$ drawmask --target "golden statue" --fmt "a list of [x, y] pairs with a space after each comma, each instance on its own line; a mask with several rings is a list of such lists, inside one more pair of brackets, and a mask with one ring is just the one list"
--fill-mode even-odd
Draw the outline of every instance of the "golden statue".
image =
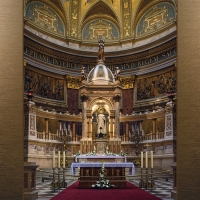
[[104, 41], [101, 37], [98, 42], [99, 44], [99, 49], [98, 56], [98, 60], [103, 60], [104, 61], [105, 60], [104, 53]]

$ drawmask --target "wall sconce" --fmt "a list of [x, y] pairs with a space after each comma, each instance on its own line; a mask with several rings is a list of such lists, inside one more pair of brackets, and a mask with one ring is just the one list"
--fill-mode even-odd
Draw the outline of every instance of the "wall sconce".
[[27, 92], [27, 95], [28, 101], [32, 101], [33, 96], [33, 92], [30, 88]]
[[172, 101], [173, 103], [173, 98], [174, 98], [176, 94], [174, 90], [171, 88], [170, 89], [167, 93], [167, 95], [169, 99], [169, 101]]

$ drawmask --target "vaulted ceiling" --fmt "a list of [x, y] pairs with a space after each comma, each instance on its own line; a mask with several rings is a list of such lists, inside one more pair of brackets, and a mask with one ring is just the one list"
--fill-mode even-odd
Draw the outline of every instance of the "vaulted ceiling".
[[176, 17], [176, 5], [175, 0], [151, 0], [153, 1], [145, 0], [108, 0], [25, 0], [24, 12], [24, 16], [26, 24], [39, 32], [53, 36], [62, 40], [75, 41], [79, 44], [82, 43], [89, 44], [95, 43], [99, 37], [103, 37], [110, 45], [118, 43], [120, 44], [148, 37], [154, 35], [175, 25]]

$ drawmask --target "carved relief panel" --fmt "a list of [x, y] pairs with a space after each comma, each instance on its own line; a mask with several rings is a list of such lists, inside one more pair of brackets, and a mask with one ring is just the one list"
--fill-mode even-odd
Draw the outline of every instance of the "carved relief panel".
[[149, 98], [153, 98], [165, 95], [167, 94], [167, 92], [170, 88], [176, 91], [176, 78], [175, 71], [169, 71], [171, 72], [166, 72], [166, 73], [151, 77], [140, 79], [137, 80], [137, 100], [144, 100]]
[[28, 69], [25, 69], [25, 79], [24, 90], [26, 91], [31, 88], [34, 94], [41, 96], [45, 98], [53, 99], [63, 101], [64, 99], [64, 80], [52, 77], [38, 73]]

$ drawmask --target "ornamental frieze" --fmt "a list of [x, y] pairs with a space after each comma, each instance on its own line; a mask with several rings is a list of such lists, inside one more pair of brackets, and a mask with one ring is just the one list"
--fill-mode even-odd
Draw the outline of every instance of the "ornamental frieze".
[[146, 99], [159, 97], [167, 94], [167, 92], [171, 89], [175, 90], [176, 92], [176, 75], [175, 71], [170, 71], [165, 73], [151, 77], [140, 79], [137, 80], [137, 100], [144, 100]]
[[[81, 56], [77, 55], [73, 55], [73, 52], [65, 53], [51, 49], [33, 41], [25, 37], [24, 40], [24, 53], [29, 55], [30, 53], [26, 51], [29, 50], [33, 50], [32, 54], [36, 52], [46, 56], [53, 57], [58, 60], [60, 59], [69, 61], [77, 61], [81, 63], [87, 63], [87, 64], [91, 63], [95, 65], [96, 63], [96, 58], [97, 54], [94, 54], [94, 59], [86, 55]], [[107, 57], [106, 61], [106, 65], [114, 64], [119, 63], [126, 63], [137, 60], [142, 60], [142, 58], [145, 58], [160, 54], [160, 53], [165, 52], [172, 49], [176, 49], [176, 39], [174, 39], [170, 41], [169, 42], [152, 49], [145, 51], [141, 53], [137, 53], [135, 54], [133, 53], [126, 56], [116, 56], [116, 55], [112, 57], [112, 53], [106, 53], [106, 57], [109, 56], [109, 60]], [[32, 57], [34, 57], [37, 55], [32, 55]], [[91, 57], [91, 53], [89, 51], [89, 53]]]
[[[39, 61], [40, 61], [50, 64], [48, 65], [53, 65], [61, 67], [68, 69], [81, 70], [84, 66], [86, 70], [86, 71], [90, 71], [95, 65], [96, 64], [96, 60], [90, 59], [90, 63], [88, 60], [88, 64], [87, 61], [88, 59], [82, 60], [83, 64], [81, 64], [80, 61], [82, 59], [76, 59], [72, 60], [75, 62], [71, 62], [71, 60], [66, 61], [66, 60], [61, 59], [52, 57], [41, 53], [31, 49], [27, 47], [24, 47], [24, 54]], [[115, 71], [116, 66], [117, 67], [120, 69], [130, 69], [137, 68], [150, 65], [158, 62], [163, 61], [166, 59], [173, 58], [176, 56], [176, 49], [174, 48], [172, 49], [167, 51], [159, 54], [155, 56], [149, 57], [145, 59], [137, 60], [139, 61], [134, 61], [122, 64], [109, 64], [109, 62], [108, 61], [106, 65], [111, 71]], [[93, 61], [91, 64], [91, 60]], [[121, 62], [118, 63], [122, 63], [122, 60]], [[83, 63], [87, 63], [87, 64], [85, 64]]]
[[24, 88], [25, 91], [29, 90], [31, 88], [34, 94], [42, 97], [51, 99], [63, 101], [64, 99], [64, 80], [52, 77], [38, 73], [28, 69], [25, 69], [25, 73]]

